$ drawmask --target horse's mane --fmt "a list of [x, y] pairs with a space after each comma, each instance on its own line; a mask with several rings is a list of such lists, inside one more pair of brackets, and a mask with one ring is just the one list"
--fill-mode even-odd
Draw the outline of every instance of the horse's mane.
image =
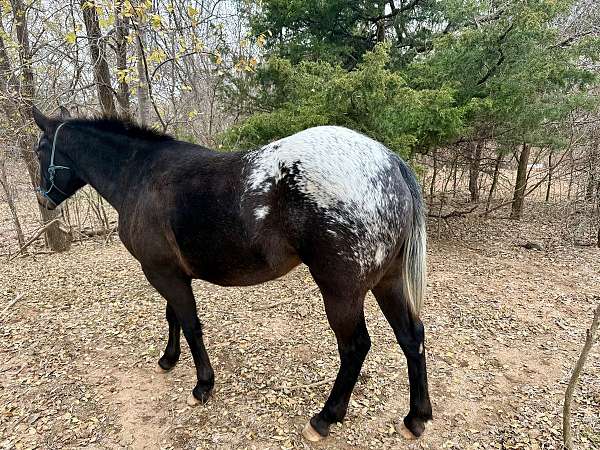
[[149, 141], [171, 141], [175, 139], [170, 135], [148, 127], [140, 125], [127, 118], [123, 118], [106, 116], [98, 116], [100, 117], [81, 118], [71, 119], [67, 121], [74, 125], [79, 125], [88, 127], [92, 127], [98, 130], [109, 133], [122, 135], [138, 139]]

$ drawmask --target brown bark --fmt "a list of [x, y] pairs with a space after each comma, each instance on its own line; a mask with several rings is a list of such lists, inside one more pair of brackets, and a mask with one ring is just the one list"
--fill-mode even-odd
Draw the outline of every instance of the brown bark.
[[145, 35], [142, 29], [137, 30], [138, 35], [136, 41], [137, 63], [138, 79], [139, 79], [137, 88], [138, 106], [138, 120], [143, 125], [147, 125], [149, 120], [150, 106], [150, 98], [148, 88], [148, 80], [146, 74], [146, 70], [144, 62], [144, 57]]
[[552, 182], [552, 154], [550, 151], [548, 158], [548, 181], [546, 193], [545, 202], [548, 203], [550, 199], [551, 188]]
[[512, 205], [512, 209], [510, 218], [516, 220], [520, 220], [523, 212], [524, 200], [527, 184], [527, 164], [528, 164], [531, 146], [523, 144], [519, 159], [517, 174]]
[[[18, 80], [14, 75], [11, 66], [10, 61], [5, 43], [1, 35], [6, 32], [5, 31], [0, 20], [0, 43], [0, 92], [4, 92], [8, 94], [12, 93], [16, 94], [16, 90], [18, 89]], [[2, 9], [0, 6], [0, 16], [3, 14]], [[5, 98], [10, 98], [13, 96], [6, 95]]]
[[600, 160], [599, 153], [600, 155], [600, 141], [596, 140], [593, 146], [589, 149], [588, 164], [588, 177], [585, 196], [585, 200], [592, 201], [597, 196], [600, 188], [600, 179], [598, 167]]
[[[0, 110], [3, 110], [8, 123], [19, 123], [21, 119], [20, 113], [17, 107], [17, 103], [19, 95], [19, 81], [12, 69], [8, 51], [2, 36], [5, 31], [0, 20], [0, 93], [2, 93], [2, 102], [0, 102]], [[0, 6], [0, 15], [2, 15], [2, 10]]]
[[24, 243], [24, 236], [18, 214], [15, 202], [15, 196], [14, 190], [9, 184], [7, 175], [6, 170], [5, 162], [4, 158], [0, 158], [0, 185], [5, 193], [8, 205], [12, 215], [16, 233], [20, 248]]
[[471, 159], [469, 169], [469, 180], [470, 202], [479, 202], [479, 190], [478, 181], [480, 170], [482, 150], [483, 150], [483, 141], [477, 141], [474, 148], [471, 149]]
[[502, 163], [503, 157], [502, 153], [499, 153], [496, 160], [494, 168], [494, 172], [492, 182], [488, 196], [486, 206], [486, 213], [489, 211], [490, 205], [494, 195], [497, 185], [499, 177], [499, 170]]
[[20, 110], [23, 118], [31, 118], [31, 108], [33, 104], [34, 94], [34, 76], [32, 66], [32, 60], [26, 14], [26, 10], [22, 0], [10, 0], [15, 18], [15, 25], [17, 36], [19, 57], [22, 69], [21, 72], [21, 89], [20, 93], [21, 101]]
[[[31, 51], [27, 25], [26, 10], [22, 0], [11, 0], [11, 4], [15, 17], [15, 26], [17, 35], [19, 56], [21, 69], [20, 98], [17, 108], [22, 128], [26, 129], [25, 125], [32, 120], [32, 109], [35, 90], [34, 85], [34, 75], [32, 65]], [[38, 187], [38, 163], [33, 150], [33, 146], [36, 140], [34, 136], [28, 133], [20, 133], [18, 137], [18, 143], [21, 155], [26, 165], [33, 188]], [[57, 221], [52, 226], [48, 227], [45, 232], [46, 244], [54, 251], [64, 251], [68, 249], [71, 241], [70, 234], [61, 229]], [[40, 206], [39, 208], [43, 223], [47, 223], [60, 216], [60, 210], [49, 211]]]
[[[128, 19], [124, 17], [122, 12], [123, 6], [123, 1], [118, 1], [115, 7], [116, 24], [115, 25], [115, 36], [116, 43], [115, 47], [116, 59], [116, 65], [118, 73], [124, 73], [127, 68], [127, 47], [128, 25]], [[130, 117], [130, 99], [129, 86], [124, 76], [121, 76], [117, 78], [118, 87], [117, 96], [120, 112], [123, 116]]]
[[97, 13], [95, 8], [90, 6], [86, 0], [80, 0], [80, 3], [86, 28], [89, 43], [95, 82], [97, 88], [98, 96], [103, 113], [107, 115], [116, 115], [116, 110], [113, 98], [113, 93], [109, 68], [106, 59], [105, 46], [102, 37]]
[[433, 201], [435, 190], [435, 185], [437, 180], [438, 168], [437, 153], [437, 149], [434, 148], [432, 152], [433, 162], [433, 170], [431, 182], [430, 187], [430, 202], [434, 202]]
[[[571, 430], [570, 417], [571, 405], [573, 394], [589, 353], [593, 345], [600, 323], [600, 302], [594, 312], [591, 326], [586, 332], [586, 337], [583, 348], [573, 371], [565, 394], [565, 398], [563, 406], [563, 437], [564, 447], [568, 450], [574, 449]], [[597, 296], [595, 300], [600, 300]]]

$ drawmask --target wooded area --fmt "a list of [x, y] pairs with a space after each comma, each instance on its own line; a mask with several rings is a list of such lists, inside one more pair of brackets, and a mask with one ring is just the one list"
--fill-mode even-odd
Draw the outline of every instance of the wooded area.
[[[515, 277], [541, 303], [546, 288], [563, 316], [556, 318], [551, 311], [519, 299], [513, 316], [489, 297], [487, 303], [459, 291], [456, 273], [434, 276], [432, 300], [464, 331], [465, 322], [480, 329], [471, 341], [495, 339], [526, 314], [550, 317], [555, 334], [544, 325], [522, 324], [527, 330], [519, 356], [530, 358], [527, 339], [538, 342], [542, 349], [559, 332], [570, 359], [555, 361], [549, 370], [556, 379], [584, 342], [574, 327], [584, 328], [589, 320], [582, 316], [597, 300], [597, 250], [600, 246], [600, 11], [597, 0], [472, 1], [396, 0], [369, 1], [339, 0], [83, 0], [66, 2], [51, 0], [0, 0], [0, 256], [6, 260], [11, 296], [3, 315], [22, 301], [24, 293], [12, 286], [21, 273], [28, 273], [35, 291], [35, 269], [46, 274], [47, 267], [20, 267], [22, 256], [43, 256], [71, 250], [74, 260], [66, 264], [71, 269], [86, 265], [85, 253], [96, 251], [90, 242], [108, 246], [118, 236], [116, 211], [88, 185], [53, 212], [38, 206], [35, 194], [40, 171], [34, 149], [40, 134], [32, 119], [33, 104], [50, 115], [122, 117], [169, 134], [223, 152], [255, 148], [315, 125], [342, 125], [379, 140], [408, 161], [419, 177], [427, 206], [429, 236], [439, 244], [433, 259], [440, 268], [447, 260], [466, 265], [473, 284], [486, 291], [488, 282], [512, 296]], [[488, 271], [499, 274], [495, 282], [466, 255], [457, 256], [446, 246], [455, 244], [493, 259], [506, 257], [513, 272], [492, 263]], [[587, 432], [575, 433], [575, 442], [598, 449], [596, 413], [581, 412]], [[457, 338], [432, 357], [449, 363], [441, 372], [463, 363], [472, 370], [473, 361], [458, 361], [456, 345], [470, 345]], [[518, 448], [519, 443], [545, 442], [537, 434], [518, 439], [505, 430], [492, 431], [486, 439], [499, 439]], [[587, 378], [586, 402], [575, 396], [575, 406], [598, 406], [597, 386]], [[370, 448], [394, 448], [386, 422], [381, 445], [369, 443]], [[286, 320], [314, 328], [296, 308]], [[511, 418], [524, 414], [538, 392], [520, 393], [529, 399]], [[576, 268], [580, 280], [569, 280], [556, 270]], [[543, 269], [535, 252], [523, 256], [522, 249], [546, 250]], [[445, 319], [428, 318], [438, 327], [438, 339], [444, 339]], [[322, 378], [295, 386], [301, 389], [322, 386]], [[273, 298], [264, 309], [290, 304], [286, 296], [283, 301]], [[500, 371], [515, 355], [497, 356]], [[294, 275], [292, 285], [305, 287], [302, 273]], [[554, 276], [569, 293], [545, 282]], [[553, 430], [547, 437], [548, 448], [557, 448]], [[531, 370], [543, 373], [545, 363], [536, 360]], [[557, 412], [545, 403], [542, 408], [556, 421]], [[119, 268], [123, 254], [106, 258]], [[246, 303], [245, 293], [236, 291], [234, 302]], [[473, 315], [459, 304], [464, 300], [478, 311]], [[439, 292], [446, 281], [451, 287], [447, 298]], [[539, 428], [548, 422], [538, 415], [532, 422]], [[484, 374], [473, 383], [485, 391]], [[444, 428], [440, 434], [450, 443], [451, 432]], [[157, 337], [147, 333], [143, 346]], [[43, 304], [44, 292], [32, 296]], [[489, 331], [484, 331], [483, 320], [490, 319]], [[192, 428], [190, 416], [180, 422]], [[82, 443], [74, 433], [69, 443]], [[463, 445], [474, 436], [461, 435]], [[484, 354], [487, 344], [472, 352]], [[128, 290], [130, 281], [117, 277]], [[240, 327], [246, 320], [230, 319]], [[123, 262], [122, 272], [133, 270]], [[457, 383], [471, 384], [467, 376]], [[525, 267], [513, 262], [524, 258]], [[63, 276], [49, 273], [52, 281]], [[543, 357], [550, 360], [554, 347]]]
[[[31, 104], [53, 112], [64, 106], [75, 115], [122, 115], [182, 138], [222, 150], [255, 147], [314, 125], [333, 124], [348, 126], [381, 141], [406, 158], [419, 171], [432, 216], [488, 215], [508, 204], [512, 219], [521, 219], [527, 195], [568, 206], [570, 216], [577, 215], [579, 233], [572, 240], [600, 245], [598, 220], [599, 160], [598, 95], [599, 13], [593, 1], [469, 2], [354, 2], [350, 1], [293, 3], [270, 0], [257, 5], [244, 1], [82, 1], [73, 3], [4, 1], [0, 5], [0, 79], [2, 166], [26, 167], [32, 185], [36, 185], [36, 163], [32, 150], [37, 134], [31, 123]], [[99, 222], [82, 227], [106, 226], [101, 199], [87, 191], [64, 208], [62, 216], [67, 226], [54, 225], [45, 232], [48, 245], [54, 250], [66, 249], [71, 238], [62, 231], [83, 226], [69, 221], [71, 204], [81, 201], [99, 214]], [[2, 198], [9, 203], [17, 240], [23, 233], [14, 199], [20, 178], [10, 171], [3, 173]], [[58, 215], [41, 210], [39, 223], [47, 223]]]

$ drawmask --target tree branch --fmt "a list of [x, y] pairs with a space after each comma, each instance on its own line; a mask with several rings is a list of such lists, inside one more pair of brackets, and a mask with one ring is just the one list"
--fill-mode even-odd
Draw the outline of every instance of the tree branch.
[[498, 39], [498, 44], [499, 46], [498, 51], [500, 55], [498, 60], [477, 83], [476, 85], [479, 86], [486, 82], [497, 70], [502, 64], [505, 60], [505, 56], [502, 49], [502, 44], [514, 26], [512, 23], [508, 28]]
[[14, 255], [9, 258], [9, 262], [14, 259], [25, 250], [43, 233], [48, 229], [57, 223], [60, 223], [60, 219], [56, 218], [46, 224], [34, 233], [34, 235], [17, 251]]
[[368, 18], [369, 21], [374, 23], [378, 22], [382, 20], [386, 20], [394, 17], [398, 14], [405, 11], [410, 10], [417, 6], [422, 0], [414, 0], [398, 8], [393, 5], [393, 1], [389, 2], [391, 9], [390, 13]]
[[[587, 331], [584, 346], [571, 376], [565, 395], [563, 410], [563, 439], [565, 448], [569, 450], [574, 449], [571, 432], [570, 417], [571, 404], [574, 391], [588, 355], [593, 344], [596, 332], [597, 332], [600, 321], [600, 302], [595, 310], [591, 326]], [[596, 298], [600, 301], [599, 297]]]

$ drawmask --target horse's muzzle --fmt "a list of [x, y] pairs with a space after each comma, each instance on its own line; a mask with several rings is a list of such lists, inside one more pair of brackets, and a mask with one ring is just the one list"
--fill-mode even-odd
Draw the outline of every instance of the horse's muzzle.
[[51, 199], [39, 192], [36, 192], [36, 195], [38, 203], [44, 208], [48, 210], [54, 210], [57, 206]]

